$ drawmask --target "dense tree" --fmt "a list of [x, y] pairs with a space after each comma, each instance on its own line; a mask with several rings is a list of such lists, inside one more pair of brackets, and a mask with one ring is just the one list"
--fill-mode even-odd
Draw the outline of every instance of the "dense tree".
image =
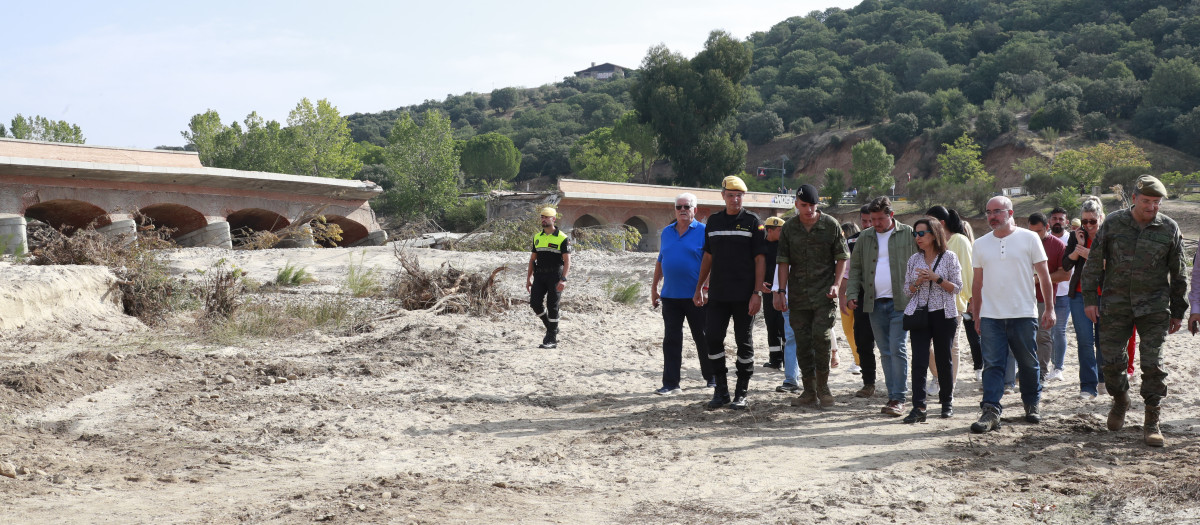
[[824, 173], [824, 183], [821, 188], [820, 194], [828, 199], [830, 206], [837, 206], [844, 195], [845, 189], [845, 178], [844, 173], [840, 170], [832, 168], [827, 168]]
[[852, 166], [850, 171], [852, 184], [858, 191], [858, 200], [860, 204], [874, 197], [887, 194], [890, 189], [895, 185], [895, 179], [889, 175], [894, 166], [894, 157], [886, 152], [885, 146], [876, 139], [870, 139], [854, 145], [851, 150]]
[[475, 180], [491, 182], [512, 180], [519, 172], [522, 156], [509, 137], [494, 132], [474, 136], [463, 145], [460, 160], [462, 171]]
[[732, 138], [722, 125], [740, 103], [737, 84], [747, 75], [751, 61], [751, 51], [724, 32], [713, 32], [700, 53], [690, 61], [662, 45], [652, 48], [643, 62], [641, 75], [631, 89], [632, 99], [640, 117], [654, 129], [658, 137], [660, 151], [670, 162], [680, 181], [685, 184], [712, 185], [729, 173], [740, 172], [745, 160], [745, 142]]
[[[11, 121], [11, 136], [16, 139], [47, 142], [85, 144], [85, 139], [79, 126], [63, 120], [53, 120], [37, 115], [28, 118], [18, 113]], [[0, 138], [8, 135], [0, 125]]]
[[657, 138], [652, 128], [647, 124], [640, 121], [637, 111], [629, 111], [619, 118], [613, 128], [613, 137], [629, 145], [631, 149], [639, 155], [641, 160], [640, 167], [641, 182], [649, 182], [649, 168], [657, 160], [658, 150]]
[[758, 145], [766, 144], [784, 132], [783, 120], [772, 111], [764, 111], [743, 116], [739, 120], [739, 132], [748, 142]]
[[945, 145], [946, 151], [936, 157], [940, 176], [945, 179], [955, 183], [961, 183], [973, 181], [994, 182], [994, 177], [987, 172], [981, 160], [980, 146], [973, 141], [968, 135], [964, 134], [950, 144]]
[[850, 74], [843, 88], [842, 97], [843, 113], [871, 121], [881, 120], [885, 117], [894, 97], [892, 76], [877, 66], [873, 65], [865, 68], [856, 68]]
[[421, 116], [423, 123], [418, 125], [408, 113], [403, 113], [395, 123], [389, 136], [389, 144], [386, 149], [386, 164], [396, 178], [393, 188], [377, 199], [376, 206], [379, 211], [404, 217], [432, 216], [447, 208], [457, 198], [458, 186], [459, 158], [455, 148], [451, 124], [447, 116], [437, 111], [429, 111]]
[[290, 145], [287, 163], [291, 168], [288, 172], [302, 175], [348, 179], [354, 176], [361, 168], [361, 164], [353, 155], [350, 148], [351, 141], [349, 129], [345, 119], [341, 117], [337, 109], [326, 99], [318, 100], [315, 105], [304, 97], [289, 114], [287, 131], [290, 139]]
[[522, 101], [522, 91], [514, 87], [504, 87], [492, 91], [490, 95], [489, 104], [491, 108], [503, 113], [517, 106]]
[[600, 128], [580, 138], [570, 150], [570, 164], [577, 177], [584, 179], [617, 182], [627, 182], [631, 176], [631, 171], [641, 163], [640, 155], [626, 143], [616, 139], [611, 128]]
[[1155, 70], [1148, 83], [1143, 100], [1143, 105], [1149, 107], [1172, 107], [1185, 111], [1200, 105], [1200, 66], [1188, 58], [1177, 57], [1160, 64]]

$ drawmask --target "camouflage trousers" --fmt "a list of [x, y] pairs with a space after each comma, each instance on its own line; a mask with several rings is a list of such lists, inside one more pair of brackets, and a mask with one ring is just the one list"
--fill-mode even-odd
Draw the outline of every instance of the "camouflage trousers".
[[829, 371], [832, 342], [832, 331], [837, 315], [837, 307], [832, 302], [827, 306], [822, 306], [815, 309], [789, 309], [789, 322], [794, 334], [798, 368], [806, 378], [811, 374]]
[[1138, 355], [1142, 372], [1141, 394], [1146, 406], [1158, 406], [1167, 393], [1165, 379], [1168, 375], [1163, 366], [1162, 357], [1162, 348], [1169, 328], [1170, 314], [1164, 311], [1135, 317], [1130, 307], [1103, 305], [1100, 320], [1097, 328], [1098, 334], [1097, 346], [1101, 354], [1104, 381], [1109, 394], [1129, 391], [1129, 384], [1126, 372], [1128, 364], [1127, 344], [1136, 326], [1139, 342]]

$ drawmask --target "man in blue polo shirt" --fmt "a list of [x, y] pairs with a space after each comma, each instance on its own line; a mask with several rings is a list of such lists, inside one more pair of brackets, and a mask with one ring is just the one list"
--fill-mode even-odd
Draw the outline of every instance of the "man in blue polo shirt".
[[693, 293], [698, 283], [705, 237], [705, 224], [695, 220], [696, 208], [696, 196], [690, 193], [682, 193], [675, 198], [675, 221], [663, 229], [660, 235], [660, 251], [655, 267], [651, 295], [652, 306], [656, 308], [661, 304], [664, 323], [663, 351], [664, 355], [662, 385], [655, 393], [661, 395], [680, 394], [680, 370], [682, 363], [683, 323], [686, 318], [698, 354], [702, 375], [710, 387], [715, 385], [708, 365], [705, 326], [705, 307], [693, 304]]

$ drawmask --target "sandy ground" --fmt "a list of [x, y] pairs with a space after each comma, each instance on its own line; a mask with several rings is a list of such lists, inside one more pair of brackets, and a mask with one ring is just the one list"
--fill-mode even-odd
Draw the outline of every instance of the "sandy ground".
[[[694, 350], [685, 353], [683, 395], [652, 396], [661, 376], [661, 317], [644, 299], [628, 307], [605, 298], [601, 287], [610, 279], [650, 282], [654, 255], [579, 252], [564, 301], [560, 349], [539, 351], [540, 325], [522, 301], [525, 253], [458, 253], [416, 250], [426, 268], [446, 262], [482, 272], [508, 264], [502, 283], [518, 302], [510, 311], [489, 317], [405, 311], [362, 332], [310, 331], [289, 338], [218, 344], [195, 326], [194, 314], [180, 315], [165, 329], [139, 328], [109, 314], [111, 324], [47, 321], [0, 334], [0, 462], [20, 472], [0, 479], [0, 515], [5, 523], [291, 523], [320, 521], [342, 523], [939, 523], [958, 522], [1055, 523], [1179, 523], [1200, 521], [1200, 387], [1200, 344], [1183, 332], [1167, 338], [1170, 395], [1164, 405], [1165, 450], [1141, 445], [1141, 403], [1136, 399], [1125, 430], [1113, 434], [1103, 427], [1109, 400], [1079, 400], [1072, 335], [1065, 381], [1050, 383], [1044, 393], [1042, 425], [1021, 422], [1013, 398], [1001, 430], [981, 436], [968, 433], [981, 396], [968, 364], [960, 374], [956, 418], [907, 426], [878, 412], [885, 398], [855, 399], [860, 378], [845, 371], [849, 355], [830, 378], [838, 405], [826, 410], [795, 408], [773, 390], [783, 375], [758, 366], [747, 411], [708, 410]], [[287, 262], [306, 268], [320, 280], [297, 293], [259, 292], [260, 300], [313, 300], [339, 293], [350, 260], [391, 273], [397, 266], [390, 247], [348, 250], [275, 250], [255, 253], [197, 249], [169, 252], [173, 268], [183, 275], [223, 257], [264, 282]], [[380, 315], [396, 308], [385, 299], [371, 300]], [[761, 360], [766, 336], [760, 320], [755, 336]]]

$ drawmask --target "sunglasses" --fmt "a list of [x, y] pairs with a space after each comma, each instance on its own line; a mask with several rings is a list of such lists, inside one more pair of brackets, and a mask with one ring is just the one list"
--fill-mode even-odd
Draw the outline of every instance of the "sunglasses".
[[924, 230], [920, 231], [914, 231], [913, 234], [914, 237], [923, 237], [927, 234], [933, 235], [932, 234], [932, 232], [927, 230]]
[[693, 207], [690, 205], [675, 205], [675, 210], [681, 210], [690, 209]]
[[1081, 224], [1086, 225], [1094, 225], [1098, 224], [1098, 220], [1096, 219], [1083, 219], [1082, 221], [1081, 219]]

